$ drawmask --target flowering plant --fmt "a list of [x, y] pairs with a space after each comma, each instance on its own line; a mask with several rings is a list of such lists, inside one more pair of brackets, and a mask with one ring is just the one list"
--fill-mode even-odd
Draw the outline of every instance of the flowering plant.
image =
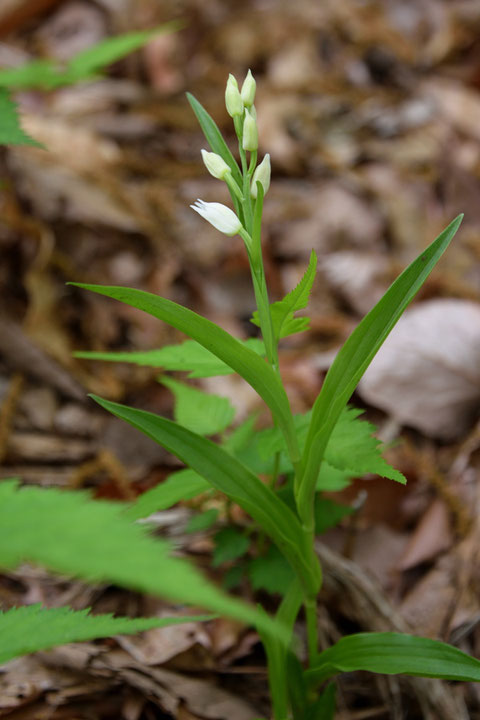
[[[224, 99], [238, 139], [239, 166], [212, 118], [195, 98], [187, 96], [211, 149], [201, 151], [207, 172], [227, 184], [233, 207], [198, 200], [191, 207], [221, 233], [241, 236], [247, 253], [257, 308], [251, 321], [260, 329], [261, 338], [241, 342], [207, 319], [167, 299], [135, 289], [94, 285], [79, 286], [141, 309], [191, 337], [183, 343], [145, 353], [80, 353], [87, 358], [136, 362], [189, 373], [191, 378], [237, 373], [253, 387], [270, 411], [273, 427], [257, 431], [254, 417], [228, 432], [235, 413], [225, 398], [209, 395], [167, 376], [161, 379], [175, 397], [175, 421], [94, 396], [99, 405], [131, 424], [178, 457], [187, 466], [122, 510], [115, 504], [74, 498], [72, 493], [28, 489], [17, 492], [13, 484], [4, 485], [0, 514], [0, 529], [11, 542], [0, 561], [11, 566], [23, 559], [37, 560], [60, 572], [70, 572], [87, 579], [108, 580], [204, 608], [255, 625], [266, 648], [273, 720], [329, 720], [335, 716], [335, 676], [357, 670], [480, 682], [480, 662], [448, 644], [399, 633], [363, 633], [346, 636], [329, 648], [320, 647], [317, 623], [317, 604], [322, 584], [322, 570], [315, 548], [316, 535], [334, 509], [323, 501], [322, 493], [350, 476], [374, 472], [404, 484], [405, 478], [382, 458], [378, 441], [371, 436], [371, 426], [358, 418], [359, 412], [346, 404], [373, 357], [448, 246], [462, 221], [457, 217], [397, 279], [349, 337], [337, 355], [309, 414], [293, 415], [278, 366], [280, 339], [308, 328], [308, 318], [295, 316], [306, 306], [317, 268], [314, 251], [301, 282], [281, 300], [270, 304], [262, 257], [261, 230], [264, 197], [270, 187], [270, 159], [268, 155], [257, 165], [258, 135], [254, 102], [257, 85], [250, 71], [241, 88], [230, 74]], [[170, 556], [168, 546], [148, 537], [136, 521], [177, 502], [210, 492], [222, 493], [251, 517], [253, 527], [233, 534], [234, 542], [220, 541], [215, 562], [235, 561], [259, 550], [266, 537], [288, 571], [277, 588], [283, 596], [274, 617], [220, 590], [182, 559]], [[305, 654], [294, 629], [302, 606], [307, 627]], [[65, 544], [60, 551], [52, 539], [57, 531]], [[67, 550], [81, 539], [81, 554]], [[76, 637], [94, 637], [92, 629], [78, 633]], [[43, 529], [42, 543], [33, 542], [39, 529]], [[249, 538], [256, 535], [259, 541], [252, 551]], [[24, 644], [14, 655], [32, 649]], [[55, 633], [49, 643], [60, 641]], [[51, 619], [63, 624], [63, 616]]]

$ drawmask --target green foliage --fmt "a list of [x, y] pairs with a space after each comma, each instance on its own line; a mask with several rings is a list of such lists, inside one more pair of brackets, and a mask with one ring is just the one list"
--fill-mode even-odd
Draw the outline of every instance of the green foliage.
[[200, 605], [211, 611], [225, 614], [247, 623], [261, 623], [267, 632], [278, 632], [272, 621], [247, 604], [229, 597], [207, 581], [196, 569], [184, 560], [170, 556], [168, 543], [148, 537], [146, 529], [124, 517], [121, 504], [92, 500], [86, 493], [29, 487], [19, 489], [15, 481], [3, 481], [0, 485], [0, 567], [11, 569], [26, 561], [37, 563], [51, 570], [92, 582], [110, 582], [135, 590], [159, 595], [175, 602]]
[[222, 135], [218, 127], [213, 119], [193, 95], [187, 92], [187, 98], [203, 132], [211, 150], [221, 156], [231, 169], [234, 180], [241, 186], [242, 184], [242, 175], [235, 159], [224, 140]]
[[339, 503], [329, 498], [317, 497], [315, 504], [315, 529], [317, 534], [321, 534], [325, 532], [329, 529], [335, 527], [340, 523], [342, 519], [354, 513], [354, 508]]
[[[173, 379], [162, 378], [175, 395], [175, 421], [94, 397], [101, 406], [146, 434], [180, 459], [187, 467], [122, 511], [110, 504], [93, 503], [88, 523], [74, 513], [87, 498], [70, 502], [68, 493], [52, 495], [56, 512], [64, 509], [62, 522], [50, 516], [44, 500], [37, 509], [42, 520], [32, 533], [32, 511], [23, 512], [20, 528], [23, 533], [7, 548], [1, 547], [22, 507], [6, 507], [5, 530], [1, 523], [3, 507], [0, 503], [0, 559], [9, 567], [27, 558], [88, 579], [105, 579], [152, 592], [183, 602], [191, 598], [211, 610], [256, 623], [267, 654], [274, 720], [333, 720], [335, 709], [335, 688], [331, 684], [316, 698], [315, 689], [337, 673], [358, 670], [386, 673], [405, 673], [464, 680], [480, 680], [480, 662], [443, 643], [388, 632], [349, 636], [318, 655], [316, 599], [322, 578], [314, 543], [315, 531], [330, 528], [354, 510], [317, 495], [318, 491], [345, 487], [352, 477], [375, 473], [404, 484], [405, 478], [382, 458], [380, 442], [373, 437], [373, 426], [359, 419], [360, 412], [346, 405], [368, 365], [453, 238], [461, 220], [460, 216], [405, 270], [347, 340], [331, 367], [311, 412], [293, 417], [279, 370], [278, 345], [281, 338], [307, 328], [308, 318], [296, 318], [294, 313], [306, 307], [317, 269], [315, 252], [300, 283], [280, 301], [270, 305], [262, 257], [261, 232], [264, 192], [269, 187], [268, 158], [262, 169], [268, 174], [253, 188], [258, 156], [250, 140], [244, 144], [244, 122], [255, 123], [245, 111], [234, 77], [230, 77], [227, 109], [232, 116], [239, 145], [239, 166], [212, 118], [192, 95], [188, 98], [212, 151], [221, 156], [228, 168], [217, 157], [236, 212], [217, 203], [198, 202], [202, 217], [227, 235], [237, 231], [245, 244], [257, 307], [252, 321], [260, 327], [263, 344], [242, 343], [205, 318], [169, 300], [134, 289], [88, 285], [79, 286], [144, 311], [186, 334], [191, 339], [179, 345], [145, 353], [76, 353], [81, 357], [124, 361], [189, 372], [191, 378], [236, 372], [255, 389], [272, 413], [273, 427], [257, 431], [254, 415], [216, 444], [204, 436], [223, 432], [233, 420], [233, 409], [225, 398], [210, 397]], [[210, 486], [244, 509], [253, 520], [243, 535], [234, 528], [224, 528], [215, 534], [214, 565], [239, 561], [228, 581], [239, 582], [245, 568], [253, 588], [283, 595], [274, 623], [262, 608], [254, 609], [221, 593], [184, 562], [168, 555], [168, 547], [149, 538], [130, 521], [203, 491]], [[294, 626], [302, 602], [305, 612], [309, 664], [305, 671], [298, 658]], [[208, 510], [192, 518], [189, 529], [210, 528], [217, 518], [217, 510]], [[30, 547], [34, 535], [40, 526], [38, 547]], [[70, 547], [83, 555], [73, 561]], [[12, 495], [33, 498], [27, 490]], [[51, 540], [56, 535], [63, 538], [61, 546]], [[120, 525], [130, 528], [120, 538]], [[92, 558], [94, 544], [102, 549]], [[246, 96], [252, 101], [251, 86]]]
[[[317, 259], [316, 253], [312, 250], [308, 267], [303, 277], [296, 287], [286, 295], [282, 301], [271, 304], [270, 309], [272, 317], [273, 329], [276, 341], [287, 336], [304, 331], [309, 328], [309, 318], [304, 317], [298, 318], [293, 317], [296, 311], [306, 308], [313, 283], [316, 275]], [[252, 321], [255, 325], [260, 326], [260, 321], [258, 311], [254, 311]]]
[[89, 610], [74, 611], [67, 607], [51, 609], [42, 608], [41, 603], [17, 608], [0, 613], [0, 635], [2, 639], [0, 650], [0, 665], [16, 657], [41, 650], [49, 649], [57, 645], [88, 640], [122, 634], [132, 634], [150, 629], [185, 623], [211, 619], [212, 616], [190, 616], [167, 618], [148, 618], [133, 619], [120, 617], [116, 618], [109, 614], [91, 615]]
[[313, 406], [311, 421], [303, 455], [303, 472], [297, 477], [296, 494], [300, 516], [306, 520], [311, 516], [312, 500], [322, 459], [330, 437], [341, 414], [360, 379], [383, 343], [405, 310], [425, 281], [449, 245], [461, 223], [463, 216], [458, 216], [436, 239], [395, 281], [383, 297], [354, 330], [337, 355], [326, 376], [322, 389]]
[[[324, 455], [324, 461], [327, 465], [323, 483], [319, 478], [318, 482], [322, 486], [317, 489], [334, 490], [343, 488], [347, 483], [346, 478], [362, 476], [369, 473], [380, 475], [404, 484], [406, 480], [402, 473], [390, 466], [381, 455], [383, 448], [380, 442], [372, 434], [375, 429], [372, 424], [358, 418], [363, 411], [352, 407], [345, 407], [330, 436]], [[284, 437], [278, 428], [272, 427], [257, 433], [241, 456], [244, 462], [258, 472], [271, 472], [274, 454], [281, 451], [280, 473], [293, 472], [293, 467], [285, 451], [286, 447]], [[312, 413], [294, 415], [294, 423], [300, 448], [304, 449]]]
[[196, 433], [203, 436], [210, 436], [220, 433], [230, 425], [235, 415], [235, 409], [227, 398], [204, 392], [198, 389], [167, 377], [161, 377], [161, 383], [171, 390], [175, 397], [174, 418], [179, 424]]
[[[295, 440], [295, 433], [288, 398], [278, 374], [254, 352], [217, 325], [194, 312], [171, 301], [143, 291], [129, 288], [70, 283], [78, 287], [84, 288], [120, 301], [144, 311], [183, 332], [199, 343], [228, 365], [251, 385], [264, 400], [280, 427], [284, 429], [289, 441]], [[295, 441], [293, 445], [292, 452], [297, 450]]]
[[330, 720], [334, 720], [336, 705], [336, 686], [332, 683], [330, 683], [321, 694], [317, 701], [313, 703], [306, 709], [305, 720]]
[[139, 496], [139, 498], [126, 509], [123, 514], [129, 519], [133, 521], [141, 518], [145, 518], [154, 513], [162, 510], [166, 510], [182, 500], [188, 500], [211, 489], [210, 483], [192, 470], [188, 468], [171, 474], [166, 480]]
[[213, 567], [217, 567], [223, 564], [234, 561], [245, 555], [250, 546], [250, 539], [233, 527], [225, 527], [216, 533], [215, 538], [215, 548], [212, 561]]
[[158, 34], [170, 33], [178, 30], [182, 26], [177, 22], [172, 22], [151, 30], [133, 32], [109, 38], [92, 47], [80, 52], [67, 62], [61, 64], [51, 60], [34, 60], [20, 67], [5, 69], [0, 70], [0, 87], [7, 88], [14, 90], [29, 89], [51, 90], [56, 88], [97, 78], [107, 66], [123, 58], [132, 52], [142, 47]]
[[361, 670], [382, 674], [397, 674], [473, 682], [480, 682], [480, 661], [443, 642], [411, 635], [389, 632], [383, 633], [362, 633], [344, 637], [337, 643], [320, 654], [316, 662], [306, 674], [309, 682], [315, 685], [339, 673]]
[[215, 523], [218, 517], [218, 509], [212, 508], [195, 515], [189, 520], [185, 529], [187, 533], [192, 533], [205, 531], [211, 528]]
[[92, 396], [100, 405], [156, 441], [207, 480], [214, 487], [225, 494], [249, 513], [278, 546], [301, 577], [306, 586], [317, 589], [319, 580], [319, 570], [318, 561], [306, 547], [304, 534], [296, 516], [260, 479], [224, 450], [209, 440], [194, 433], [173, 422], [152, 413], [135, 409]]
[[[168, 371], [181, 371], [188, 372], [188, 378], [202, 378], [232, 374], [236, 372], [206, 348], [193, 340], [188, 340], [178, 344], [166, 346], [160, 349], [140, 352], [74, 352], [75, 357], [85, 359], [129, 363], [156, 368], [161, 368]], [[240, 341], [248, 348], [264, 358], [265, 350], [264, 343], [260, 340], [253, 337], [245, 341]]]
[[21, 126], [17, 108], [8, 91], [0, 87], [0, 145], [27, 145], [39, 147], [43, 146], [25, 133]]
[[266, 553], [251, 560], [248, 566], [248, 575], [252, 586], [254, 590], [264, 590], [273, 594], [277, 593], [283, 595], [294, 580], [294, 575], [291, 568], [288, 564], [283, 556], [275, 546], [271, 545]]

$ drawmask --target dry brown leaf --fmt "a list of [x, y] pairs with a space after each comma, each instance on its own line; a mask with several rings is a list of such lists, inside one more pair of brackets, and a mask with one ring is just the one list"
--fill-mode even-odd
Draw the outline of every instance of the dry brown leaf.
[[412, 534], [397, 564], [398, 569], [406, 570], [422, 563], [433, 560], [436, 556], [445, 551], [452, 545], [453, 539], [449, 511], [442, 499], [436, 499], [425, 513]]
[[460, 437], [468, 428], [480, 407], [480, 305], [469, 301], [450, 299], [438, 299], [422, 303], [405, 313], [372, 362], [359, 385], [358, 391], [365, 401], [389, 413], [400, 422], [415, 427], [427, 435], [448, 440]]

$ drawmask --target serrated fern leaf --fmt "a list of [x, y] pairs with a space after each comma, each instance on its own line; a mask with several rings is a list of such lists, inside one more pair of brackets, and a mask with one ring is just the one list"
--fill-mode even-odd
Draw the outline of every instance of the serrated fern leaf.
[[[194, 604], [248, 623], [264, 622], [263, 616], [250, 606], [226, 595], [209, 582], [201, 573], [184, 560], [169, 555], [170, 547], [166, 542], [151, 538], [144, 528], [123, 516], [121, 503], [92, 500], [87, 493], [30, 487], [19, 489], [15, 481], [3, 481], [0, 485], [0, 567], [14, 568], [24, 561], [34, 562], [54, 571], [94, 582], [109, 582], [128, 588], [161, 596], [175, 602]], [[270, 632], [278, 632], [278, 626], [269, 619]]]
[[[368, 474], [376, 474], [396, 481], [405, 484], [406, 480], [402, 473], [391, 466], [382, 456], [383, 445], [373, 434], [376, 428], [371, 423], [358, 419], [362, 411], [348, 405], [343, 411], [330, 437], [324, 456], [324, 461], [331, 467], [352, 477]], [[261, 468], [259, 472], [268, 472], [264, 464], [262, 468], [258, 457], [265, 462], [269, 461], [276, 452], [284, 451], [285, 447], [282, 436], [277, 428], [269, 428], [258, 433], [255, 439], [255, 448], [251, 447], [249, 453], [252, 463], [257, 457], [257, 467]], [[300, 449], [304, 448], [310, 420], [311, 412], [300, 415], [296, 415], [294, 419]], [[283, 452], [280, 462], [280, 472], [291, 470], [286, 453]]]
[[21, 126], [16, 104], [12, 99], [8, 91], [4, 89], [0, 88], [0, 145], [27, 145], [41, 147], [43, 146], [25, 133]]
[[[284, 299], [270, 305], [274, 333], [277, 340], [308, 329], [309, 323], [309, 318], [295, 318], [294, 313], [299, 310], [303, 309], [307, 306], [309, 297], [316, 273], [317, 259], [316, 253], [312, 250], [308, 267], [302, 278], [296, 287], [286, 295]], [[252, 322], [259, 327], [260, 324], [258, 311], [254, 311]]]
[[161, 381], [173, 394], [175, 399], [174, 410], [174, 418], [179, 424], [196, 433], [203, 436], [215, 435], [226, 429], [233, 421], [235, 414], [235, 409], [227, 398], [213, 394], [206, 393], [199, 389], [185, 384], [168, 377], [162, 377]]
[[387, 462], [381, 455], [382, 445], [378, 439], [374, 437], [375, 426], [364, 420], [359, 420], [358, 417], [363, 411], [348, 406], [342, 413], [335, 427], [325, 452], [325, 459], [332, 466], [340, 470], [347, 471], [354, 475], [362, 475], [368, 473], [373, 473], [406, 484], [406, 479], [402, 473], [391, 466]]
[[144, 618], [134, 619], [119, 617], [114, 617], [110, 614], [91, 615], [89, 609], [76, 611], [66, 607], [51, 609], [42, 608], [41, 603], [17, 608], [0, 613], [0, 665], [16, 657], [72, 642], [76, 642], [122, 634], [131, 634], [151, 629], [189, 622], [208, 620], [212, 616], [189, 616], [166, 618]]
[[[160, 368], [169, 371], [180, 371], [188, 372], [187, 378], [203, 378], [233, 374], [234, 372], [228, 365], [219, 359], [212, 353], [194, 340], [187, 340], [179, 344], [171, 345], [149, 351], [133, 352], [79, 352], [73, 353], [77, 358], [102, 361], [131, 363], [149, 367]], [[255, 337], [244, 341], [245, 345], [261, 356], [265, 356], [265, 348], [263, 342]]]

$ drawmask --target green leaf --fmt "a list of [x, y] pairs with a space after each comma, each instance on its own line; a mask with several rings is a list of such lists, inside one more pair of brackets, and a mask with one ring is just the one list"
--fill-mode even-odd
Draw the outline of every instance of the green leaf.
[[202, 477], [190, 469], [183, 469], [172, 474], [163, 482], [145, 492], [133, 503], [124, 510], [124, 516], [133, 521], [141, 518], [145, 518], [154, 513], [159, 511], [168, 509], [182, 500], [188, 500], [211, 489], [211, 485]]
[[158, 595], [174, 602], [197, 605], [247, 623], [261, 623], [267, 632], [281, 632], [279, 626], [252, 607], [226, 595], [203, 577], [201, 573], [184, 560], [169, 555], [169, 544], [148, 536], [146, 528], [127, 519], [122, 513], [122, 504], [91, 499], [87, 493], [32, 487], [18, 488], [14, 481], [3, 481], [0, 485], [0, 566], [9, 569], [15, 568], [23, 562], [33, 562], [59, 573], [77, 577], [90, 582], [107, 582], [138, 591]]
[[217, 508], [212, 508], [200, 513], [194, 515], [187, 524], [185, 531], [189, 533], [203, 532], [211, 528], [217, 520], [219, 512]]
[[319, 474], [316, 485], [316, 491], [338, 492], [344, 489], [350, 485], [352, 480], [351, 472], [339, 470], [331, 466], [324, 460], [321, 465]]
[[329, 529], [337, 526], [343, 518], [352, 514], [355, 510], [353, 507], [344, 505], [336, 502], [329, 498], [317, 497], [315, 503], [315, 530], [317, 534], [321, 534], [325, 532]]
[[0, 70], [0, 87], [6, 87], [12, 89], [37, 89], [50, 90], [63, 86], [95, 78], [107, 66], [124, 57], [148, 43], [152, 38], [159, 34], [170, 33], [179, 30], [182, 26], [179, 22], [175, 21], [150, 30], [132, 32], [108, 38], [94, 46], [79, 53], [66, 63], [62, 65], [50, 60], [35, 60], [20, 67]]
[[291, 568], [282, 555], [275, 546], [271, 545], [266, 554], [258, 557], [251, 560], [248, 566], [248, 574], [253, 590], [265, 590], [270, 593], [275, 593], [284, 594], [294, 580], [294, 576]]
[[114, 617], [110, 614], [91, 615], [89, 609], [76, 611], [66, 607], [51, 609], [42, 608], [41, 603], [17, 608], [0, 613], [0, 635], [2, 639], [0, 650], [0, 665], [16, 657], [68, 643], [88, 640], [122, 634], [130, 634], [156, 628], [211, 619], [212, 616], [190, 616], [166, 618], [145, 618], [133, 619], [121, 617]]
[[341, 672], [351, 672], [360, 670], [383, 674], [401, 674], [424, 677], [476, 682], [480, 682], [480, 661], [445, 643], [439, 641], [406, 634], [384, 632], [386, 633], [362, 633], [345, 637], [333, 646], [320, 654], [315, 664], [307, 673], [308, 680], [315, 685]]
[[256, 433], [255, 427], [258, 417], [258, 413], [256, 412], [247, 417], [247, 419], [233, 430], [223, 442], [223, 448], [232, 455], [236, 455], [250, 445]]
[[216, 489], [224, 493], [252, 516], [279, 547], [302, 578], [305, 584], [313, 589], [318, 587], [320, 569], [315, 556], [311, 555], [298, 519], [290, 509], [265, 485], [252, 473], [236, 459], [211, 441], [194, 433], [175, 423], [152, 413], [127, 407], [92, 395], [93, 399], [110, 412], [143, 432], [181, 460], [209, 482]]
[[225, 563], [231, 562], [243, 556], [248, 550], [250, 546], [250, 539], [244, 534], [240, 532], [234, 527], [226, 527], [219, 531], [215, 536], [215, 549], [213, 555], [213, 559], [212, 563], [213, 567], [217, 567]]
[[193, 95], [187, 92], [187, 98], [194, 112], [211, 150], [221, 156], [231, 169], [233, 177], [241, 189], [243, 181], [237, 162], [226, 144], [220, 131], [214, 120]]
[[273, 713], [274, 717], [284, 718], [288, 717], [288, 689], [287, 666], [287, 654], [292, 643], [294, 624], [303, 600], [303, 592], [299, 582], [296, 578], [289, 586], [284, 589], [284, 596], [279, 606], [276, 617], [279, 622], [290, 631], [290, 643], [287, 645], [271, 635], [260, 631], [260, 636], [266, 651], [268, 661], [267, 666], [272, 699]]
[[[184, 371], [189, 373], [187, 377], [192, 379], [232, 374], [234, 370], [218, 358], [214, 354], [194, 340], [188, 340], [179, 344], [164, 346], [163, 348], [146, 351], [134, 352], [75, 352], [73, 356], [83, 359], [130, 363], [172, 371]], [[263, 342], [255, 337], [244, 341], [239, 341], [262, 357], [266, 356]]]
[[330, 720], [334, 720], [336, 707], [336, 685], [331, 682], [322, 693], [319, 699], [306, 709], [305, 720]]
[[44, 147], [24, 132], [21, 126], [16, 104], [12, 99], [8, 91], [0, 88], [0, 145], [27, 145], [39, 147]]
[[282, 427], [291, 444], [289, 451], [294, 458], [298, 451], [288, 398], [282, 383], [275, 371], [255, 353], [215, 324], [190, 310], [171, 301], [143, 291], [128, 288], [70, 283], [71, 284], [118, 300], [146, 312], [183, 332], [198, 342], [228, 365], [251, 385], [265, 401], [278, 425]]
[[348, 472], [352, 476], [361, 476], [368, 473], [372, 473], [406, 484], [406, 479], [403, 474], [388, 464], [381, 454], [382, 445], [378, 439], [372, 436], [376, 429], [374, 425], [364, 420], [357, 419], [364, 411], [351, 407], [345, 407], [342, 412], [333, 430], [325, 452], [325, 459], [330, 465], [339, 470]]
[[[309, 318], [295, 318], [294, 313], [299, 310], [306, 308], [313, 283], [315, 278], [317, 263], [317, 258], [316, 253], [312, 250], [308, 267], [302, 278], [296, 287], [286, 295], [283, 300], [273, 303], [270, 307], [274, 332], [275, 337], [277, 341], [282, 338], [308, 329], [309, 323]], [[255, 311], [251, 320], [255, 325], [260, 326], [258, 311]]]
[[[383, 447], [379, 440], [372, 435], [376, 426], [358, 418], [364, 411], [348, 406], [343, 411], [330, 436], [324, 455], [324, 461], [321, 466], [320, 473], [326, 463], [331, 469], [323, 473], [324, 483], [328, 480], [339, 483], [340, 487], [318, 486], [321, 481], [317, 479], [316, 489], [333, 490], [348, 486], [347, 478], [373, 473], [406, 484], [404, 475], [388, 464], [381, 454]], [[252, 442], [248, 452], [251, 463], [255, 465], [257, 472], [269, 473], [274, 454], [285, 450], [284, 439], [278, 428], [273, 427], [258, 432]], [[305, 447], [311, 413], [294, 415], [294, 423], [301, 451]], [[284, 452], [280, 462], [280, 473], [291, 472], [292, 466]], [[269, 463], [263, 465], [258, 462], [258, 456]], [[340, 474], [332, 475], [332, 469], [337, 470]]]
[[172, 33], [181, 29], [183, 25], [177, 21], [173, 21], [149, 30], [131, 32], [108, 38], [90, 48], [80, 52], [71, 59], [68, 64], [68, 70], [75, 72], [78, 78], [92, 75], [146, 45], [150, 40], [159, 35]]
[[197, 388], [192, 387], [168, 377], [162, 377], [160, 382], [173, 392], [175, 398], [174, 415], [176, 421], [191, 431], [203, 436], [208, 436], [220, 433], [232, 423], [235, 415], [235, 409], [228, 398], [204, 392]]
[[312, 501], [320, 467], [328, 441], [337, 421], [359, 381], [378, 350], [447, 248], [459, 227], [463, 216], [458, 216], [416, 260], [398, 277], [375, 307], [370, 311], [353, 332], [340, 350], [328, 372], [319, 395], [314, 403], [309, 431], [302, 460], [303, 471], [297, 482], [295, 490], [300, 516], [307, 519], [311, 516]]

